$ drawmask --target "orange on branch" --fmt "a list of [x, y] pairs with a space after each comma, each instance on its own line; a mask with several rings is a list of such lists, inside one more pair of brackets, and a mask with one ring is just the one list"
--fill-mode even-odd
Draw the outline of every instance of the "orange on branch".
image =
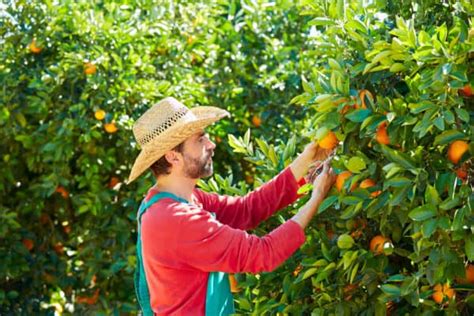
[[337, 145], [339, 141], [338, 140], [334, 132], [330, 131], [318, 142], [319, 147], [323, 148], [324, 149], [334, 149]]
[[449, 300], [455, 296], [455, 290], [450, 287], [447, 283], [442, 285], [440, 284], [436, 284], [433, 289], [434, 291], [432, 297], [435, 302], [439, 304], [443, 303], [444, 299]]
[[112, 176], [109, 181], [108, 187], [111, 189], [113, 189], [119, 182], [120, 184], [120, 179], [118, 177]]
[[390, 144], [390, 140], [389, 136], [387, 132], [387, 124], [386, 122], [382, 122], [378, 127], [376, 133], [376, 139], [378, 143], [386, 145]]
[[63, 198], [65, 199], [69, 198], [69, 193], [64, 187], [60, 186], [58, 186], [55, 191], [55, 192], [60, 193]]
[[100, 110], [95, 111], [94, 116], [97, 120], [103, 120], [105, 118], [106, 114], [106, 112], [105, 111], [100, 109]]
[[449, 145], [448, 152], [447, 154], [448, 158], [452, 163], [457, 164], [464, 154], [469, 148], [469, 144], [465, 141], [459, 140], [457, 140], [453, 142]]
[[64, 247], [62, 243], [60, 242], [59, 242], [54, 245], [54, 249], [57, 254], [60, 255], [64, 254]]
[[37, 47], [36, 39], [33, 39], [31, 43], [29, 45], [29, 50], [34, 54], [39, 54], [42, 50], [42, 48], [38, 46]]
[[252, 123], [256, 128], [257, 126], [257, 128], [261, 126], [261, 122], [262, 122], [260, 117], [258, 115], [254, 115], [252, 118]]
[[472, 264], [468, 264], [465, 269], [465, 272], [466, 276], [465, 281], [469, 283], [474, 284], [474, 265]]
[[239, 289], [238, 283], [236, 279], [234, 274], [229, 274], [229, 278], [230, 286], [231, 293], [236, 293], [240, 292], [240, 287]]
[[117, 132], [118, 130], [118, 129], [115, 123], [113, 122], [109, 123], [104, 124], [104, 128], [107, 133], [112, 133], [110, 134]]
[[[361, 101], [361, 107], [362, 109], [366, 109], [367, 107], [365, 101], [365, 97], [368, 96], [373, 100], [373, 96], [371, 92], [369, 90], [365, 89], [364, 89], [359, 92], [359, 97]], [[356, 104], [353, 106], [357, 109], [360, 108], [358, 104]]]
[[23, 239], [22, 242], [26, 249], [27, 247], [28, 251], [31, 251], [34, 247], [34, 241], [30, 239]]
[[379, 255], [383, 253], [385, 244], [391, 241], [387, 238], [381, 235], [376, 235], [378, 236], [373, 237], [370, 242], [370, 251], [374, 253], [375, 255]]
[[471, 97], [472, 95], [472, 88], [470, 84], [466, 84], [464, 87], [459, 90], [461, 94], [467, 97]]
[[97, 68], [95, 64], [91, 62], [88, 62], [84, 64], [84, 73], [87, 75], [91, 75], [96, 73], [97, 69]]
[[[349, 171], [344, 171], [337, 175], [335, 184], [336, 186], [336, 188], [339, 192], [342, 191], [344, 184], [347, 179], [352, 176], [352, 173]], [[351, 187], [351, 191], [356, 187], [356, 183], [353, 183]]]
[[[360, 188], [365, 189], [372, 187], [376, 185], [375, 181], [371, 179], [366, 179], [362, 181], [359, 186]], [[381, 194], [381, 191], [379, 190], [371, 193], [371, 196], [374, 197], [375, 197]]]

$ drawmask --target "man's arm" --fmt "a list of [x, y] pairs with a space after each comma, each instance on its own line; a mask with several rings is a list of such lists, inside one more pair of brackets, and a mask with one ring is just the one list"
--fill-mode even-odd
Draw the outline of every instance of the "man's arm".
[[292, 203], [300, 197], [297, 193], [300, 186], [305, 183], [304, 178], [297, 182], [290, 168], [288, 167], [275, 177], [260, 187], [244, 196], [235, 196], [220, 195], [213, 193], [207, 193], [197, 189], [193, 192], [202, 204], [205, 210], [216, 213], [217, 220], [234, 228], [246, 230], [256, 227], [260, 222], [266, 219], [276, 211], [285, 207]]
[[329, 166], [330, 160], [324, 161], [322, 172], [316, 178], [313, 183], [313, 191], [311, 197], [308, 201], [291, 219], [292, 220], [299, 224], [302, 229], [306, 228], [306, 227], [317, 212], [318, 207], [327, 194], [335, 180], [335, 175], [332, 170]]

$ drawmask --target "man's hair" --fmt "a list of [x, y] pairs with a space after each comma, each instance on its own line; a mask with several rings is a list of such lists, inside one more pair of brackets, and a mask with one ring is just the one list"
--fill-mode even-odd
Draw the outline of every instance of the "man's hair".
[[[151, 165], [150, 168], [156, 178], [162, 175], [166, 175], [170, 174], [171, 165], [166, 159], [164, 155], [162, 157]], [[173, 150], [178, 152], [181, 153], [183, 152], [183, 148], [184, 142], [183, 142], [178, 145], [171, 150]]]

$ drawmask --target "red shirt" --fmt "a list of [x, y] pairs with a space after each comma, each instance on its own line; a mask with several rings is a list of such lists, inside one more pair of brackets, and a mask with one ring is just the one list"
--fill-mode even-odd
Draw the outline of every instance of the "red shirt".
[[[233, 197], [204, 192], [198, 189], [193, 190], [192, 204], [180, 203], [170, 198], [163, 198], [150, 207], [142, 217], [141, 232], [145, 271], [151, 299], [151, 306], [155, 313], [161, 315], [204, 315], [208, 278], [209, 272], [218, 271], [232, 273], [248, 272], [255, 273], [274, 270], [294, 253], [305, 241], [304, 230], [295, 222], [290, 219], [265, 236], [261, 237], [249, 234], [245, 230], [252, 229], [275, 212], [294, 202], [298, 197], [297, 190], [304, 182], [297, 183], [289, 167], [277, 176], [254, 191], [242, 197]], [[152, 187], [146, 197], [147, 202], [158, 191]], [[216, 218], [212, 216], [210, 212], [215, 212]]]

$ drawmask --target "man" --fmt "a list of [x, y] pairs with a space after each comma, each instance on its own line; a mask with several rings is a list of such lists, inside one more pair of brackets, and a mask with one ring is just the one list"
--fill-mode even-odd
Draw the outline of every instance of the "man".
[[303, 184], [310, 165], [327, 158], [330, 152], [322, 150], [315, 144], [311, 144], [280, 174], [254, 191], [243, 197], [233, 197], [207, 193], [195, 188], [198, 179], [210, 176], [213, 172], [212, 158], [215, 145], [204, 131], [205, 127], [230, 114], [220, 108], [203, 106], [189, 109], [173, 98], [166, 98], [145, 112], [135, 123], [133, 129], [135, 137], [142, 149], [133, 166], [128, 183], [150, 168], [157, 179], [156, 183], [148, 192], [139, 210], [137, 251], [138, 265], [136, 280], [137, 293], [140, 305], [145, 315], [227, 315], [234, 312], [233, 302], [226, 273], [272, 271], [292, 255], [305, 241], [304, 230], [335, 180], [334, 174], [329, 166], [329, 159], [324, 162], [322, 172], [314, 179], [311, 197], [295, 216], [264, 237], [249, 234], [244, 231], [253, 228], [277, 211], [294, 202], [298, 198], [297, 189]]

